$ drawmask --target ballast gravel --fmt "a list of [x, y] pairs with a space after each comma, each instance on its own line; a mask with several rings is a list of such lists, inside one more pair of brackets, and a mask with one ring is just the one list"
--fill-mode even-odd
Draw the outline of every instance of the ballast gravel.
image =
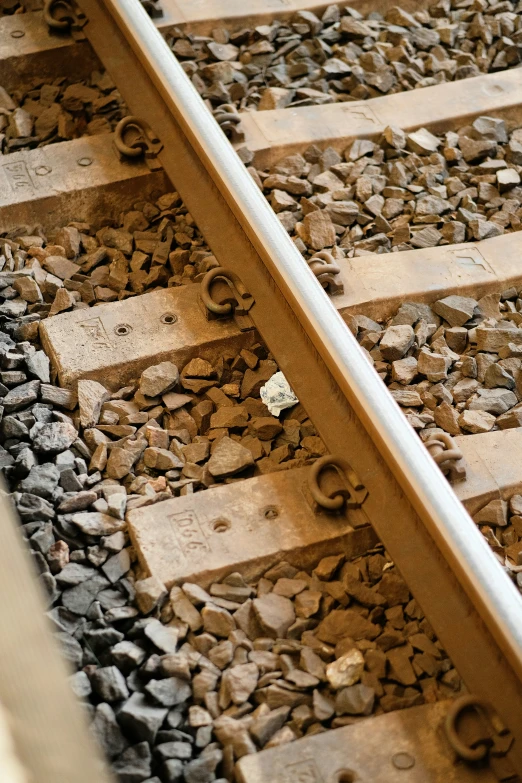
[[[423, 441], [441, 432], [454, 436], [484, 433], [522, 427], [522, 292], [513, 287], [501, 293], [486, 295], [480, 299], [451, 295], [430, 304], [405, 302], [391, 319], [381, 324], [362, 315], [347, 316], [348, 325], [409, 422]], [[485, 506], [473, 516], [502, 565], [521, 589], [522, 543], [522, 498], [516, 494], [510, 501], [495, 499]]]
[[478, 300], [469, 297], [450, 295], [431, 304], [405, 302], [391, 319], [381, 324], [363, 315], [347, 316], [348, 325], [412, 425], [424, 440], [436, 427], [451, 435], [473, 434], [522, 426], [522, 313], [522, 301], [516, 287], [499, 294], [488, 294]]
[[4, 154], [43, 146], [51, 143], [74, 139], [86, 135], [92, 136], [112, 132], [121, 118], [127, 114], [127, 110], [109, 75], [102, 70], [93, 72], [88, 80], [78, 81], [70, 77], [59, 77], [53, 80], [34, 78], [31, 83], [10, 92], [0, 85], [0, 150]]
[[[168, 361], [148, 368], [135, 382], [113, 394], [96, 382], [82, 380], [72, 392], [53, 385], [49, 361], [38, 341], [38, 320], [69, 310], [121, 299], [160, 287], [196, 282], [216, 263], [176, 192], [137, 203], [132, 211], [103, 226], [74, 223], [49, 236], [33, 226], [0, 237], [0, 461], [49, 600], [48, 614], [74, 673], [70, 680], [120, 783], [233, 782], [240, 757], [392, 710], [452, 697], [464, 692], [461, 680], [394, 565], [381, 545], [354, 562], [331, 556], [304, 572], [282, 561], [252, 585], [235, 572], [207, 589], [188, 583], [170, 589], [141, 573], [126, 531], [126, 510], [266, 472], [309, 464], [326, 450], [300, 404], [273, 418], [259, 398], [260, 388], [279, 368], [261, 344], [211, 364], [199, 357], [181, 368]], [[424, 129], [408, 135], [389, 127], [380, 142], [356, 142], [343, 153], [313, 149], [280, 162], [269, 172], [252, 172], [305, 258], [325, 248], [338, 257], [449, 244], [520, 229], [522, 136], [492, 118], [481, 118], [470, 127], [438, 138]], [[229, 34], [221, 28], [206, 38], [174, 32], [171, 47], [213, 110], [224, 104], [255, 110], [363, 99], [518, 66], [521, 47], [520, 2], [442, 1], [410, 15], [399, 9], [363, 17], [354, 9], [331, 6], [319, 17], [303, 11], [291, 20]], [[522, 299], [514, 288], [495, 298], [448, 297], [430, 306], [406, 303], [386, 325], [355, 315], [349, 325], [421, 439], [440, 429], [457, 435], [519, 425]], [[5, 97], [3, 152], [111, 130], [125, 109], [106, 76], [95, 74], [89, 84], [35, 84], [28, 93]], [[522, 587], [522, 495], [491, 502], [475, 516], [476, 523], [513, 579]], [[2, 11], [19, 12], [24, 4], [10, 0]], [[155, 15], [158, 2], [143, 3]]]
[[373, 12], [365, 16], [354, 7], [334, 3], [318, 14], [306, 10], [298, 12], [288, 21], [275, 20], [270, 23], [230, 30], [217, 23], [210, 35], [205, 36], [184, 32], [182, 28], [175, 29], [167, 35], [168, 42], [194, 85], [211, 109], [218, 109], [222, 104], [241, 110], [264, 110], [360, 100], [467, 78], [519, 66], [522, 48], [521, 4], [519, 0], [441, 0], [411, 14], [397, 5], [383, 13]]
[[[73, 391], [53, 386], [49, 361], [38, 342], [38, 319], [52, 316], [53, 302], [30, 301], [15, 280], [38, 282], [39, 278], [15, 273], [39, 268], [38, 251], [50, 248], [39, 232], [0, 239], [4, 257], [0, 339], [1, 448], [0, 462], [49, 601], [48, 612], [65, 655], [75, 672], [70, 683], [88, 712], [92, 728], [121, 783], [234, 780], [234, 766], [243, 755], [353, 722], [369, 715], [460, 695], [462, 682], [382, 546], [353, 562], [329, 557], [307, 573], [281, 562], [253, 586], [234, 573], [205, 590], [197, 584], [183, 584], [168, 592], [160, 581], [141, 573], [126, 531], [126, 510], [266, 472], [310, 464], [326, 450], [300, 403], [272, 417], [260, 399], [260, 388], [279, 368], [260, 343], [211, 365], [200, 357], [179, 368], [168, 360], [149, 367], [129, 386], [112, 394], [98, 382], [81, 380]], [[429, 305], [405, 303], [390, 323], [382, 324], [357, 315], [348, 324], [421, 438], [438, 431], [482, 432], [495, 427], [518, 426], [522, 295], [513, 289], [478, 300], [454, 295]], [[516, 494], [508, 501], [492, 501], [474, 518], [512, 579], [522, 587], [522, 498]], [[54, 271], [76, 264], [101, 240], [94, 229], [75, 225], [60, 229], [61, 249], [50, 252]], [[146, 274], [155, 268], [154, 255], [162, 241], [158, 231], [145, 250], [140, 233], [131, 233], [123, 250], [105, 245], [102, 263], [110, 275], [112, 261], [144, 253]], [[161, 214], [175, 196], [168, 194], [167, 202], [137, 204], [132, 220], [151, 214], [165, 232], [178, 225], [176, 216]], [[181, 248], [193, 262], [171, 284], [189, 284], [212, 260], [208, 249], [195, 256]], [[168, 258], [178, 258], [180, 249], [171, 242]], [[75, 299], [71, 306], [90, 306]]]
[[[75, 283], [71, 268], [100, 240], [93, 230], [73, 225], [60, 230], [61, 249], [44, 256], [48, 243], [39, 233], [5, 236], [1, 241], [5, 259], [0, 320], [1, 466], [49, 601], [48, 611], [64, 654], [74, 671], [70, 684], [87, 709], [92, 728], [121, 783], [233, 780], [236, 761], [244, 755], [382, 712], [460, 694], [463, 684], [382, 547], [353, 563], [329, 557], [308, 573], [283, 563], [266, 573], [256, 585], [245, 584], [238, 573], [205, 590], [194, 584], [166, 590], [160, 582], [141, 573], [126, 531], [126, 510], [261, 473], [310, 464], [326, 450], [299, 402], [274, 418], [260, 399], [260, 389], [279, 368], [260, 343], [211, 365], [200, 357], [179, 368], [167, 361], [148, 367], [134, 383], [112, 394], [96, 381], [80, 381], [72, 391], [52, 384], [50, 364], [38, 341], [38, 320], [54, 315], [41, 278], [17, 272], [44, 269], [46, 259]], [[103, 266], [141, 251], [151, 272], [158, 235], [145, 250], [135, 250], [140, 237], [131, 233], [124, 250], [104, 246]], [[136, 208], [132, 220], [152, 213], [166, 231], [171, 221], [148, 201]], [[36, 283], [44, 299], [31, 302], [26, 287], [14, 286], [19, 279]], [[206, 250], [183, 268], [193, 269], [210, 254]], [[186, 284], [197, 275], [179, 276], [172, 284]], [[90, 306], [75, 299], [73, 306]]]
[[[235, 763], [243, 755], [352, 722], [362, 717], [460, 694], [461, 681], [382, 547], [350, 564], [341, 556], [325, 559], [307, 573], [283, 563], [269, 570], [256, 585], [245, 584], [240, 574], [231, 574], [207, 592], [194, 583], [173, 588], [169, 594], [158, 580], [141, 576], [127, 536], [124, 511], [243, 475], [306, 464], [325, 451], [299, 404], [284, 412], [280, 419], [269, 416], [258, 398], [260, 385], [277, 367], [263, 349], [254, 347], [219, 367], [225, 378], [201, 359], [179, 369], [168, 360], [145, 370], [136, 386], [111, 395], [96, 381], [79, 381], [77, 392], [65, 391], [34, 378], [5, 393], [0, 459], [31, 550], [49, 597], [49, 614], [66, 657], [75, 671], [71, 686], [85, 702], [94, 732], [120, 781], [193, 781], [233, 780]], [[15, 343], [10, 336], [21, 322], [4, 318], [2, 337], [3, 357], [23, 351], [30, 357], [37, 345]]]
[[[135, 382], [111, 395], [99, 382], [81, 380], [73, 391], [52, 384], [50, 363], [38, 340], [38, 321], [61, 311], [56, 305], [59, 291], [68, 293], [91, 278], [77, 271], [98, 252], [96, 269], [103, 267], [103, 275], [112, 275], [139, 256], [146, 291], [164, 284], [188, 284], [202, 272], [204, 263], [215, 264], [175, 193], [166, 195], [156, 203], [142, 202], [128, 215], [125, 229], [106, 227], [96, 236], [94, 227], [75, 223], [57, 231], [50, 243], [39, 228], [19, 230], [1, 238], [0, 373], [0, 464], [49, 601], [49, 613], [64, 653], [73, 669], [72, 688], [86, 703], [94, 733], [111, 759], [113, 770], [122, 783], [150, 780], [153, 774], [161, 781], [211, 781], [219, 775], [223, 748], [197, 710], [191, 681], [206, 665], [174, 666], [165, 673], [159, 667], [161, 655], [175, 657], [183, 643], [183, 628], [159, 611], [167, 595], [163, 586], [137, 579], [136, 558], [128, 539], [124, 517], [127, 510], [252, 475], [309, 464], [326, 449], [299, 403], [275, 419], [260, 399], [260, 389], [279, 367], [260, 343], [236, 355], [224, 355], [215, 366], [200, 357], [179, 368], [168, 361], [147, 368]], [[69, 299], [69, 307], [88, 307], [106, 296], [83, 303], [80, 296]], [[211, 606], [204, 614], [208, 629], [220, 622]], [[218, 609], [226, 615], [232, 604], [223, 598]], [[56, 291], [46, 287], [55, 278], [59, 284]], [[110, 300], [122, 297], [116, 287]], [[232, 684], [240, 671], [229, 675]], [[230, 633], [237, 626], [229, 619]]]
[[[278, 368], [261, 344], [212, 366], [198, 358], [181, 368], [168, 361], [147, 368], [135, 383], [111, 395], [100, 383], [80, 380], [76, 390], [62, 390], [49, 383], [49, 364], [34, 336], [19, 332], [35, 321], [4, 314], [1, 339], [4, 393], [0, 457], [27, 539], [49, 597], [49, 612], [64, 652], [76, 672], [70, 682], [89, 713], [92, 728], [120, 781], [233, 781], [235, 764], [244, 755], [387, 711], [457, 696], [464, 686], [382, 546], [351, 563], [333, 556], [306, 573], [282, 562], [252, 586], [235, 573], [206, 590], [193, 583], [166, 590], [162, 583], [141, 573], [123, 521], [126, 510], [257, 473], [307, 464], [325, 451], [300, 405], [289, 408], [278, 418], [270, 416], [259, 398], [259, 389]], [[449, 296], [431, 306], [406, 303], [389, 323], [380, 324], [356, 315], [348, 323], [415, 428], [422, 433], [436, 432], [448, 407], [460, 415], [490, 416], [501, 427], [504, 412], [517, 418], [520, 302], [517, 289], [479, 299]], [[522, 499], [516, 495], [508, 502], [493, 502], [476, 514], [476, 523], [516, 582], [521, 561], [519, 535]], [[461, 432], [483, 431], [467, 421], [459, 425]]]
[[509, 132], [503, 119], [481, 116], [471, 124], [437, 136], [425, 128], [407, 134], [399, 127], [387, 127], [379, 140], [356, 139], [341, 154], [331, 147], [323, 150], [312, 144], [303, 154], [293, 154], [280, 160], [267, 171], [261, 171], [249, 166], [249, 170], [298, 248], [307, 258], [322, 250], [330, 251], [337, 258], [419, 249], [490, 238], [522, 229], [522, 127]]
[[129, 210], [113, 220], [108, 219], [101, 225], [79, 222], [73, 222], [49, 234], [39, 226], [23, 226], [0, 236], [0, 316], [8, 318], [23, 318], [21, 325], [35, 322], [48, 316], [105, 302], [115, 301], [169, 286], [183, 285], [201, 280], [205, 272], [217, 263], [177, 192], [173, 191], [148, 199], [146, 195]]

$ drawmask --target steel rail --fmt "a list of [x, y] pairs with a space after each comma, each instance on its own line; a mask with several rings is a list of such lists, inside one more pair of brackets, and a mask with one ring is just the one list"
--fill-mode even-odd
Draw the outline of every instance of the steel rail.
[[[296, 345], [305, 346], [307, 367], [326, 367], [332, 382], [328, 410], [326, 398], [320, 411], [310, 389], [315, 383], [324, 390], [323, 378], [300, 378], [294, 366], [301, 356], [287, 355], [289, 378], [330, 449], [339, 445], [339, 435], [350, 424], [362, 468], [352, 460], [352, 465], [371, 492], [364, 508], [391, 554], [470, 687], [490, 700], [516, 738], [512, 755], [517, 768], [522, 769], [522, 600], [483, 538], [414, 433], [272, 211], [142, 7], [133, 0], [81, 0], [88, 19], [85, 32], [135, 113], [140, 99], [143, 113], [166, 146], [161, 159], [221, 263], [225, 263], [227, 245], [243, 246], [249, 258], [231, 260], [230, 266], [240, 274], [257, 301], [250, 315], [280, 361], [270, 341], [284, 342], [274, 318], [294, 325]], [[243, 233], [242, 244], [233, 237], [219, 237], [218, 217], [229, 217], [227, 208]], [[409, 502], [397, 488], [384, 498], [378, 487], [390, 487], [390, 470]], [[341, 446], [354, 457], [354, 445], [349, 434]], [[250, 283], [264, 278], [268, 293]], [[251, 263], [254, 256], [264, 264], [262, 273]], [[208, 183], [206, 199], [200, 199], [203, 179]], [[405, 521], [401, 532], [397, 502]], [[361, 422], [369, 438], [361, 439]]]

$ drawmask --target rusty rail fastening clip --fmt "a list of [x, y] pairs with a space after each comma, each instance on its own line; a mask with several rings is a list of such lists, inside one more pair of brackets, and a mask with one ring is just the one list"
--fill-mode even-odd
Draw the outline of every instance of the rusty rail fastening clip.
[[236, 108], [233, 104], [222, 104], [213, 111], [213, 115], [216, 120], [227, 137], [233, 143], [239, 143], [244, 141], [244, 134], [241, 128], [241, 118]]
[[[445, 732], [450, 745], [460, 759], [470, 763], [484, 761], [488, 756], [491, 760], [504, 758], [512, 746], [513, 738], [491, 706], [484, 700], [469, 693], [458, 698], [451, 703], [445, 721]], [[463, 740], [459, 731], [459, 722], [467, 711], [468, 723], [467, 727], [468, 741]], [[475, 720], [471, 724], [469, 713], [475, 713]]]
[[324, 289], [331, 295], [344, 294], [344, 288], [343, 283], [335, 279], [335, 276], [340, 274], [340, 269], [333, 256], [329, 251], [323, 250], [314, 255], [313, 257], [307, 260], [308, 265]]
[[[230, 270], [217, 266], [208, 271], [201, 282], [201, 299], [208, 312], [208, 317], [232, 317], [241, 331], [246, 331], [255, 328], [248, 314], [255, 301], [238, 276]], [[223, 281], [226, 286], [222, 285], [219, 294], [219, 301], [214, 300], [211, 291], [214, 281]]]
[[[114, 145], [120, 159], [144, 157], [147, 164], [151, 170], [158, 170], [162, 167], [156, 157], [163, 148], [163, 145], [160, 140], [152, 130], [148, 123], [141, 119], [135, 116], [129, 115], [120, 120], [115, 129], [114, 141]], [[133, 131], [133, 138], [124, 140], [129, 131]]]
[[43, 11], [43, 16], [44, 20], [51, 30], [62, 32], [68, 31], [75, 40], [85, 40], [85, 35], [82, 29], [87, 22], [87, 18], [79, 8], [69, 0], [45, 0]]
[[466, 465], [462, 453], [453, 439], [448, 433], [435, 433], [425, 441], [425, 446], [437, 465], [450, 482], [466, 479]]
[[[337, 455], [325, 455], [319, 459], [312, 465], [309, 478], [309, 487], [313, 498], [318, 505], [329, 511], [337, 511], [346, 506], [347, 509], [356, 509], [361, 507], [368, 494], [368, 492], [355, 472], [344, 457]], [[327, 494], [321, 489], [320, 482], [321, 475], [327, 468], [333, 468], [337, 474], [335, 484]], [[342, 486], [339, 485], [339, 475], [342, 476]]]

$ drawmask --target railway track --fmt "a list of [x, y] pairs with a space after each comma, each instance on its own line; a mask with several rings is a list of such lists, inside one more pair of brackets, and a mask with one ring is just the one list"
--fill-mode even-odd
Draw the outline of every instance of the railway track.
[[[137, 0], [83, 0], [78, 8], [59, 2], [0, 17], [0, 105], [4, 122], [0, 205], [2, 442], [1, 465], [49, 601], [47, 615], [74, 672], [72, 683], [116, 778], [124, 783], [221, 780], [344, 783], [357, 779], [513, 780], [522, 768], [520, 589], [522, 585], [521, 361], [520, 232], [522, 217], [521, 5], [514, 2], [356, 3], [352, 9], [288, 0], [269, 3], [145, 3], [153, 19]], [[26, 769], [49, 779], [103, 780], [89, 765], [73, 704], [40, 691], [32, 709], [22, 707], [38, 680], [30, 654], [23, 665], [34, 673], [21, 690], [14, 649], [26, 639], [28, 618], [38, 610], [29, 587], [27, 601], [10, 604], [0, 699], [12, 717], [14, 743]], [[44, 755], [36, 744], [23, 749], [24, 725], [36, 732], [62, 719]], [[23, 559], [14, 553], [4, 592], [12, 591], [9, 573], [23, 573]]]

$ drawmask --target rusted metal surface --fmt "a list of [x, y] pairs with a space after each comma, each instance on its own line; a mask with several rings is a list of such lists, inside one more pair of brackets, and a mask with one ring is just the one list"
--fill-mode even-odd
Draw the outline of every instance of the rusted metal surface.
[[308, 265], [319, 281], [324, 289], [331, 295], [341, 294], [344, 293], [344, 286], [338, 277], [341, 271], [339, 266], [329, 251], [323, 250], [317, 253], [307, 261]]
[[156, 576], [167, 585], [193, 580], [206, 587], [233, 571], [239, 571], [246, 580], [254, 580], [279, 561], [286, 560], [299, 569], [314, 565], [321, 557], [342, 552], [348, 557], [355, 557], [375, 545], [377, 539], [363, 512], [344, 509], [333, 514], [316, 506], [309, 488], [310, 469], [304, 468], [261, 476], [208, 491], [184, 496], [132, 511], [127, 516], [130, 533], [141, 563], [148, 574]]
[[[351, 466], [341, 455], [325, 455], [317, 460], [311, 468], [309, 484], [311, 495], [320, 508], [331, 511], [338, 511], [344, 508], [353, 510], [361, 507], [366, 499], [368, 492]], [[341, 485], [327, 491], [323, 485], [323, 473], [332, 473], [341, 479]]]
[[451, 703], [444, 701], [436, 704], [425, 705], [359, 721], [354, 725], [303, 739], [253, 755], [243, 757], [238, 763], [239, 783], [349, 783], [356, 781], [379, 783], [490, 783], [499, 783], [496, 775], [486, 766], [471, 766], [459, 761], [445, 735], [444, 725]]
[[502, 117], [511, 129], [519, 126], [522, 120], [522, 104], [520, 100], [520, 73], [515, 69], [409, 91], [401, 92], [364, 101], [241, 113], [241, 125], [246, 145], [254, 154], [254, 165], [260, 168], [270, 165], [284, 156], [296, 152], [301, 152], [312, 143], [322, 146], [332, 146], [341, 151], [356, 138], [378, 139], [387, 125], [398, 126], [409, 132], [424, 126], [435, 132], [443, 132], [463, 125], [481, 115]]
[[25, 223], [29, 225], [40, 223], [47, 229], [76, 220], [84, 221], [99, 220], [100, 215], [119, 212], [131, 207], [136, 200], [144, 198], [155, 190], [164, 192], [170, 187], [163, 171], [152, 173], [143, 160], [120, 162], [112, 144], [114, 134], [105, 134], [49, 145], [31, 150], [15, 152], [0, 158], [0, 230], [5, 231]]
[[236, 351], [253, 344], [258, 338], [255, 331], [241, 332], [233, 322], [208, 321], [199, 300], [199, 285], [169, 288], [121, 301], [100, 305], [93, 309], [81, 309], [43, 321], [40, 328], [42, 342], [62, 386], [71, 386], [80, 378], [90, 378], [103, 382], [104, 386], [116, 390], [138, 376], [148, 366], [168, 359], [181, 366], [196, 356], [215, 362], [225, 349]]
[[[0, 570], [0, 590], [2, 597], [0, 604], [0, 701], [8, 717], [16, 754], [27, 771], [31, 780], [40, 783], [55, 783], [69, 781], [76, 783], [107, 783], [111, 780], [101, 760], [98, 749], [89, 734], [83, 711], [70, 687], [67, 677], [70, 673], [47, 624], [44, 598], [37, 585], [28, 550], [21, 537], [19, 524], [6, 498], [3, 482], [0, 488], [0, 548], [2, 552], [2, 566]], [[2, 783], [11, 783], [11, 777], [1, 775]]]
[[441, 470], [451, 483], [465, 479], [466, 475], [466, 467], [462, 452], [458, 447], [454, 439], [446, 432], [432, 434], [425, 443], [430, 454]]
[[[253, 324], [247, 313], [255, 303], [253, 296], [246, 289], [238, 276], [232, 271], [219, 266], [211, 269], [206, 273], [201, 283], [201, 299], [208, 312], [208, 317], [233, 318], [235, 324], [242, 331], [247, 331], [253, 328]], [[222, 280], [225, 284], [218, 301], [213, 298], [213, 284]]]
[[163, 146], [161, 142], [155, 135], [146, 121], [140, 118], [128, 114], [120, 120], [115, 130], [114, 137], [114, 146], [121, 160], [134, 160], [138, 158], [143, 159], [151, 170], [161, 168], [157, 162], [157, 157]]
[[222, 130], [232, 143], [238, 143], [244, 141], [244, 135], [240, 126], [241, 120], [240, 114], [233, 104], [222, 104], [212, 111], [214, 118], [218, 123]]
[[170, 140], [159, 157], [221, 264], [234, 270], [257, 301], [250, 314], [332, 453], [343, 453], [369, 491], [365, 511], [405, 578], [470, 689], [482, 697], [491, 699], [515, 736], [513, 755], [522, 768], [522, 635], [519, 620], [522, 601], [481, 536], [374, 373], [267, 203], [234, 154], [229, 144], [143, 9], [130, 0], [84, 0], [83, 7], [89, 20], [85, 32], [116, 81], [131, 110], [144, 112], [158, 138]]
[[[505, 728], [487, 702], [471, 694], [466, 694], [456, 699], [451, 705], [447, 714], [444, 727], [446, 736], [458, 759], [471, 763], [483, 762], [487, 764], [490, 760], [494, 769], [496, 759], [502, 759], [506, 756], [513, 741], [512, 737]], [[468, 725], [474, 729], [474, 735], [470, 740], [466, 735], [469, 731], [463, 732], [461, 727], [467, 713], [468, 719]]]
[[43, 10], [43, 17], [45, 22], [52, 32], [64, 33], [68, 32], [75, 41], [80, 41], [85, 39], [83, 32], [83, 28], [86, 22], [85, 16], [77, 4], [72, 0], [45, 0]]

